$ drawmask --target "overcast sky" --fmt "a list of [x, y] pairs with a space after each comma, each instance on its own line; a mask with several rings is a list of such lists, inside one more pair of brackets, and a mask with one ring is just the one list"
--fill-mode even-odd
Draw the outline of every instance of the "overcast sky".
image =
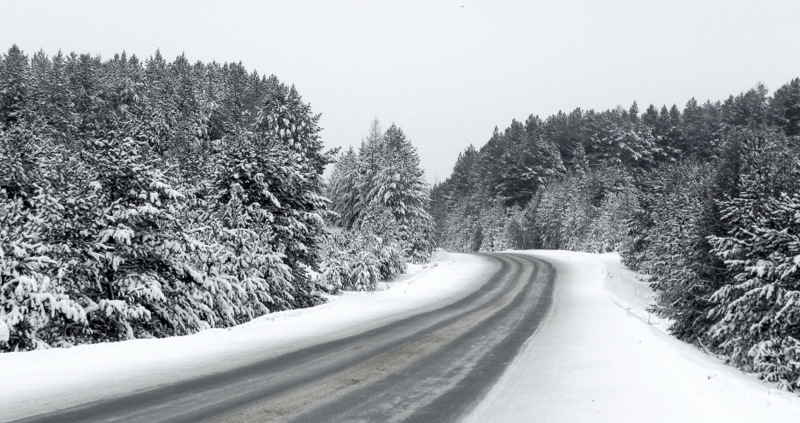
[[184, 51], [190, 61], [241, 61], [246, 67], [295, 85], [303, 97], [321, 117], [322, 136], [329, 147], [358, 145], [376, 116], [386, 128], [392, 121], [402, 128], [418, 149], [429, 181], [447, 178], [459, 153], [469, 145], [484, 145], [496, 125], [503, 129], [514, 119], [523, 120], [532, 113], [542, 117], [576, 108], [601, 110], [638, 101], [641, 111], [649, 104], [683, 106], [689, 98], [719, 100], [748, 89], [760, 81], [773, 91], [800, 74], [800, 1], [678, 1], [674, 0], [606, 1], [312, 1], [0, 1], [0, 48], [7, 50], [14, 42], [29, 55], [40, 49], [51, 55], [57, 51], [98, 54], [106, 58], [124, 50], [145, 59], [158, 48], [170, 60]]

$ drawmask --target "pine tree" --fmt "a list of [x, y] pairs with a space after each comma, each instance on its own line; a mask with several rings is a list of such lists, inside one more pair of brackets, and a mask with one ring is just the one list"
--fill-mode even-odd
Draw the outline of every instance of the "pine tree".
[[713, 253], [723, 260], [732, 279], [715, 291], [710, 299], [714, 306], [708, 315], [716, 321], [710, 334], [730, 361], [738, 366], [755, 369], [764, 378], [790, 390], [798, 387], [800, 344], [796, 322], [799, 316], [797, 302], [800, 297], [800, 282], [796, 276], [800, 246], [797, 241], [798, 221], [797, 167], [798, 163], [789, 153], [788, 139], [776, 133], [747, 131], [742, 134], [744, 153], [741, 172], [742, 178], [737, 194], [721, 202], [722, 219], [730, 228], [726, 235], [709, 237]]
[[341, 227], [351, 228], [359, 213], [356, 209], [356, 204], [358, 197], [356, 186], [356, 182], [358, 169], [358, 157], [352, 147], [339, 156], [334, 166], [327, 191], [327, 196], [330, 200], [332, 209], [337, 215], [334, 219], [334, 223]]
[[29, 66], [28, 59], [18, 47], [14, 44], [4, 56], [0, 70], [0, 125], [9, 126], [15, 123], [21, 118], [25, 108], [29, 89]]
[[800, 136], [800, 78], [796, 78], [775, 91], [772, 99], [769, 103], [770, 113], [770, 122], [783, 128], [784, 132], [787, 136]]
[[0, 132], [0, 159], [6, 166], [0, 167], [0, 351], [26, 350], [60, 344], [61, 336], [69, 326], [86, 324], [86, 311], [71, 295], [65, 281], [68, 265], [58, 259], [58, 245], [54, 244], [50, 234], [61, 221], [63, 206], [59, 198], [61, 194], [51, 180], [50, 172], [65, 163], [57, 161], [57, 152], [37, 141], [30, 131], [17, 127], [7, 132]]
[[433, 231], [433, 223], [427, 209], [429, 199], [423, 172], [419, 166], [419, 158], [415, 148], [406, 138], [402, 130], [393, 124], [384, 135], [381, 172], [377, 176], [373, 190], [368, 194], [372, 199], [371, 205], [385, 207], [391, 212], [400, 228], [400, 239], [409, 258], [416, 263], [427, 260], [433, 249], [432, 239]]

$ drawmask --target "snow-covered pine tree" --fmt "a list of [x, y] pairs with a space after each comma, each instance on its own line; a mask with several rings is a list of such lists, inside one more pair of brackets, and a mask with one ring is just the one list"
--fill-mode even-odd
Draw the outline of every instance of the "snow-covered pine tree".
[[337, 215], [332, 218], [334, 225], [351, 228], [358, 214], [356, 210], [356, 202], [358, 198], [358, 194], [356, 186], [358, 171], [358, 157], [352, 147], [340, 155], [334, 166], [327, 189], [327, 196], [331, 202], [331, 209]]
[[4, 56], [2, 61], [0, 61], [0, 126], [7, 127], [19, 121], [25, 111], [29, 88], [29, 74], [30, 70], [28, 60], [21, 50], [14, 44]]
[[[292, 234], [293, 228], [279, 225], [291, 218], [291, 210], [283, 209], [284, 205], [274, 193], [284, 185], [297, 182], [290, 178], [299, 176], [291, 168], [291, 157], [285, 163], [283, 157], [287, 152], [280, 146], [276, 145], [265, 151], [259, 149], [247, 139], [231, 146], [220, 158], [215, 186], [219, 203], [225, 205], [219, 211], [222, 224], [217, 237], [229, 252], [221, 253], [229, 257], [225, 260], [217, 255], [216, 259], [226, 263], [231, 261], [236, 264], [231, 267], [222, 265], [211, 270], [218, 278], [233, 278], [233, 283], [249, 284], [249, 289], [244, 289], [251, 303], [248, 307], [253, 310], [253, 315], [257, 316], [275, 310], [290, 308], [293, 301], [305, 294], [294, 287], [294, 278], [290, 271], [286, 271], [288, 264], [287, 253], [290, 247], [294, 250], [304, 247], [295, 239], [289, 239], [292, 245], [286, 245], [286, 241]], [[279, 222], [278, 213], [289, 213]], [[304, 230], [302, 226], [296, 225], [296, 230]], [[283, 231], [282, 236], [277, 233]]]
[[479, 222], [481, 228], [482, 236], [481, 244], [479, 251], [491, 252], [504, 250], [510, 248], [510, 243], [507, 234], [507, 228], [508, 218], [506, 210], [501, 201], [497, 201], [493, 207], [483, 212]]
[[525, 249], [528, 245], [528, 240], [524, 231], [523, 222], [524, 220], [523, 209], [515, 204], [507, 213], [507, 221], [505, 225], [505, 236], [508, 247], [506, 248], [515, 249]]
[[288, 87], [280, 83], [274, 76], [267, 81], [270, 91], [259, 111], [254, 124], [255, 136], [251, 143], [273, 162], [261, 170], [266, 190], [275, 198], [259, 203], [274, 216], [273, 226], [275, 250], [286, 255], [286, 262], [293, 271], [296, 291], [295, 304], [314, 305], [320, 301], [308, 270], [317, 270], [320, 254], [320, 243], [324, 233], [324, 223], [328, 213], [328, 200], [322, 196], [322, 175], [326, 166], [333, 161], [333, 152], [324, 153], [318, 124], [319, 115], [313, 114], [309, 105], [304, 103], [294, 87]]
[[64, 209], [59, 192], [48, 174], [57, 168], [53, 165], [59, 158], [56, 150], [45, 146], [27, 130], [17, 126], [12, 130], [0, 133], [0, 162], [5, 163], [0, 169], [0, 351], [28, 350], [60, 343], [62, 334], [71, 326], [83, 326], [86, 322], [86, 311], [75, 300], [65, 285], [66, 264], [58, 260], [59, 246], [53, 243], [53, 226], [61, 222]]
[[800, 136], [800, 78], [796, 78], [775, 91], [773, 98], [770, 102], [770, 116], [769, 120], [783, 129], [784, 133], [788, 136]]
[[731, 228], [726, 236], [712, 236], [709, 241], [713, 247], [712, 252], [725, 262], [732, 279], [713, 293], [710, 299], [714, 307], [708, 315], [716, 321], [710, 334], [731, 362], [739, 366], [755, 370], [766, 380], [778, 383], [780, 387], [790, 390], [800, 387], [800, 278], [797, 273], [800, 262], [800, 196], [798, 192], [797, 176], [800, 163], [791, 155], [788, 141], [782, 134], [746, 131], [744, 142], [745, 155], [739, 194], [721, 202], [722, 218]]
[[482, 242], [482, 235], [477, 234], [480, 227], [478, 223], [477, 207], [471, 204], [467, 201], [459, 201], [452, 205], [442, 225], [444, 229], [441, 236], [440, 242], [440, 246], [450, 251], [464, 251], [469, 252], [478, 251]]
[[624, 166], [630, 168], [648, 168], [652, 166], [660, 153], [652, 133], [652, 128], [644, 124], [638, 119], [634, 120], [630, 119], [628, 113], [621, 109], [617, 109], [603, 113], [599, 118], [598, 130], [585, 145], [587, 150], [586, 152], [591, 161], [606, 166]]
[[362, 211], [371, 205], [375, 204], [379, 204], [374, 197], [377, 181], [383, 165], [384, 143], [384, 133], [380, 127], [378, 119], [374, 119], [371, 124], [369, 135], [366, 139], [363, 139], [358, 151], [357, 172], [355, 176], [355, 180], [353, 205], [351, 211], [352, 218], [345, 222], [345, 228], [350, 228], [357, 224], [361, 216]]
[[392, 214], [399, 227], [399, 239], [402, 243], [408, 257], [415, 262], [422, 262], [428, 259], [433, 249], [433, 222], [426, 209], [429, 200], [423, 173], [419, 166], [419, 158], [416, 150], [399, 127], [393, 125], [385, 132], [380, 159], [380, 170], [374, 179], [372, 190], [368, 193], [370, 205], [386, 207]]
[[171, 307], [182, 307], [181, 301], [170, 297], [183, 295], [182, 280], [176, 276], [184, 271], [184, 263], [176, 262], [173, 258], [185, 248], [182, 229], [175, 216], [183, 194], [173, 189], [157, 166], [157, 160], [146, 143], [127, 137], [119, 139], [110, 133], [108, 137], [85, 140], [83, 154], [93, 176], [88, 182], [87, 196], [92, 199], [95, 207], [87, 220], [91, 221], [84, 230], [94, 242], [74, 244], [74, 253], [82, 262], [79, 268], [84, 285], [81, 290], [89, 302], [87, 311], [92, 331], [112, 339], [127, 339], [143, 334], [160, 336], [191, 331], [193, 321], [181, 321], [182, 314]]
[[621, 254], [625, 263], [646, 275], [657, 294], [655, 311], [672, 321], [670, 332], [686, 342], [708, 344], [707, 330], [711, 323], [706, 314], [709, 308], [708, 296], [715, 288], [717, 272], [722, 263], [711, 259], [706, 238], [713, 230], [709, 222], [713, 220], [713, 211], [708, 208], [713, 202], [709, 187], [714, 179], [714, 170], [710, 164], [687, 163], [669, 165], [648, 176], [647, 185], [641, 185], [638, 200], [627, 214], [627, 240], [623, 243]]
[[603, 253], [620, 251], [628, 233], [627, 222], [630, 218], [632, 212], [638, 208], [637, 193], [634, 187], [630, 185], [626, 185], [605, 194], [597, 211], [597, 216], [590, 222], [581, 250], [590, 252]]
[[722, 350], [735, 365], [757, 371], [765, 380], [778, 383], [781, 388], [791, 390], [800, 388], [800, 331], [797, 324], [800, 319], [800, 280], [797, 275], [800, 264], [800, 243], [797, 238], [800, 233], [800, 195], [782, 195], [778, 198], [761, 199], [745, 191], [739, 198], [726, 202], [725, 219], [736, 220], [731, 236], [712, 239], [713, 251], [724, 260], [730, 271], [735, 274], [733, 280], [715, 292], [710, 300], [716, 305], [710, 315], [719, 320], [712, 329], [712, 337], [718, 341]]
[[432, 252], [433, 224], [427, 209], [428, 194], [416, 151], [400, 129], [394, 125], [383, 134], [377, 120], [373, 120], [368, 138], [364, 139], [357, 155], [352, 149], [340, 156], [331, 178], [329, 189], [333, 209], [338, 215], [338, 221], [344, 228], [343, 232], [329, 237], [321, 271], [321, 279], [327, 290], [350, 289], [374, 289], [378, 280], [385, 279], [404, 271], [407, 259], [419, 262], [427, 260]]

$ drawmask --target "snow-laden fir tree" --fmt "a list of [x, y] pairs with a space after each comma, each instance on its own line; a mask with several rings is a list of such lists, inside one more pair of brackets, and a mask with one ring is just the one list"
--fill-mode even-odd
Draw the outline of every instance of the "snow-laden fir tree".
[[394, 125], [383, 134], [376, 119], [372, 124], [369, 135], [363, 142], [357, 154], [351, 149], [341, 155], [333, 170], [327, 191], [332, 203], [331, 208], [337, 215], [332, 220], [342, 226], [343, 232], [330, 236], [322, 268], [321, 276], [328, 290], [349, 289], [373, 289], [378, 280], [388, 278], [405, 270], [405, 260], [422, 262], [428, 259], [432, 251], [433, 225], [427, 209], [428, 194], [416, 150], [406, 138], [401, 129]]
[[800, 388], [800, 281], [798, 270], [800, 263], [800, 243], [797, 238], [800, 233], [800, 195], [782, 195], [778, 198], [760, 199], [747, 192], [740, 197], [726, 203], [725, 218], [739, 220], [730, 237], [713, 238], [714, 251], [726, 264], [734, 275], [733, 280], [714, 293], [710, 299], [717, 306], [710, 312], [712, 317], [719, 319], [712, 329], [712, 336], [734, 364], [757, 371], [765, 380], [778, 383], [780, 387], [790, 390]]
[[318, 125], [319, 115], [313, 114], [309, 105], [304, 103], [294, 87], [286, 87], [273, 77], [266, 81], [271, 93], [259, 107], [254, 125], [256, 137], [250, 142], [256, 153], [270, 156], [273, 163], [255, 170], [262, 175], [264, 186], [254, 186], [265, 199], [255, 200], [273, 216], [274, 243], [276, 251], [286, 255], [286, 262], [292, 270], [295, 280], [294, 287], [296, 291], [295, 303], [312, 306], [319, 301], [315, 295], [315, 287], [307, 271], [317, 269], [320, 253], [319, 241], [323, 234], [324, 221], [328, 213], [328, 200], [322, 196], [323, 183], [321, 176], [326, 166], [333, 161], [332, 154], [323, 152], [323, 142], [319, 135], [321, 129]]
[[713, 271], [722, 263], [710, 260], [706, 238], [713, 230], [708, 224], [713, 211], [709, 209], [713, 202], [708, 187], [715, 176], [710, 165], [693, 163], [681, 165], [671, 165], [655, 173], [650, 179], [645, 193], [640, 193], [639, 199], [627, 217], [628, 238], [622, 245], [622, 257], [627, 264], [642, 273], [648, 275], [648, 280], [657, 293], [655, 311], [671, 321], [670, 332], [682, 340], [707, 345], [709, 340], [706, 332], [711, 322], [706, 315], [710, 305], [708, 297], [715, 288], [716, 282]]
[[713, 306], [708, 315], [716, 321], [711, 330], [711, 335], [727, 358], [736, 365], [757, 371], [766, 380], [778, 383], [780, 387], [791, 390], [800, 387], [800, 279], [797, 272], [800, 265], [800, 198], [797, 181], [799, 163], [791, 156], [787, 139], [776, 133], [747, 131], [743, 135], [744, 158], [741, 183], [738, 195], [721, 202], [722, 218], [731, 228], [726, 236], [713, 236], [709, 239], [715, 254], [724, 261], [732, 278], [709, 297]]
[[59, 160], [58, 151], [30, 138], [30, 131], [17, 127], [10, 131], [0, 132], [0, 161], [5, 165], [0, 168], [0, 351], [35, 349], [59, 342], [63, 334], [72, 326], [86, 325], [86, 311], [74, 298], [74, 285], [68, 283], [68, 264], [59, 259], [60, 246], [53, 242], [52, 233], [57, 225], [62, 223], [64, 207], [63, 195], [51, 181], [51, 172], [56, 170], [55, 164], [62, 166], [68, 164]]
[[[111, 135], [106, 139], [87, 140], [84, 149], [86, 161], [94, 176], [88, 183], [88, 196], [95, 205], [91, 227], [84, 229], [90, 241], [76, 244], [75, 251], [83, 263], [79, 268], [88, 285], [82, 290], [89, 302], [88, 311], [92, 326], [101, 326], [114, 339], [125, 339], [134, 337], [141, 326], [147, 326], [146, 332], [156, 334], [171, 333], [175, 331], [161, 326], [187, 325], [179, 318], [183, 315], [170, 308], [183, 306], [166, 298], [171, 295], [183, 296], [182, 281], [178, 274], [185, 264], [174, 260], [184, 247], [185, 239], [181, 226], [176, 219], [176, 214], [184, 195], [172, 188], [163, 174], [155, 165], [157, 158], [148, 154], [150, 148], [143, 142], [128, 137], [120, 139]], [[185, 333], [187, 328], [176, 332]]]
[[363, 142], [356, 157], [351, 152], [342, 155], [332, 174], [328, 190], [332, 201], [332, 209], [339, 215], [342, 226], [347, 229], [358, 228], [362, 220], [376, 218], [363, 215], [368, 210], [376, 211], [385, 208], [389, 213], [377, 212], [381, 216], [390, 216], [397, 228], [397, 238], [411, 261], [425, 261], [432, 252], [433, 222], [427, 210], [429, 198], [426, 185], [416, 149], [398, 126], [392, 125], [385, 133], [381, 133], [378, 123], [374, 120], [368, 137]]
[[422, 169], [419, 166], [419, 158], [415, 148], [399, 127], [393, 125], [385, 132], [379, 170], [376, 176], [371, 191], [367, 194], [371, 206], [385, 207], [390, 211], [399, 228], [399, 236], [408, 257], [414, 262], [424, 262], [430, 255], [432, 251], [433, 222], [427, 211], [428, 195]]
[[357, 209], [358, 193], [356, 186], [358, 167], [358, 157], [352, 146], [339, 156], [334, 166], [330, 179], [330, 183], [327, 189], [327, 195], [331, 202], [331, 211], [336, 214], [332, 218], [334, 225], [347, 228], [351, 228], [358, 215]]

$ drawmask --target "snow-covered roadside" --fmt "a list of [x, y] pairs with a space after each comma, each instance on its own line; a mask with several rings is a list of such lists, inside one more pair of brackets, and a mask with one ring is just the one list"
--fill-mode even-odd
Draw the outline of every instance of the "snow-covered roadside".
[[779, 391], [714, 359], [663, 332], [664, 323], [655, 319], [645, 311], [653, 295], [645, 283], [636, 280], [635, 274], [620, 264], [618, 256], [586, 254], [562, 251], [533, 251], [529, 253], [553, 263], [557, 272], [552, 312], [497, 384], [467, 420], [471, 422], [503, 421], [578, 422], [745, 422], [764, 421], [787, 422], [800, 420], [800, 400], [793, 394]]
[[314, 308], [274, 313], [231, 329], [211, 329], [193, 335], [163, 339], [147, 339], [28, 352], [0, 354], [0, 421], [7, 421], [88, 401], [114, 397], [127, 392], [142, 390], [221, 371], [282, 354], [310, 345], [358, 333], [401, 317], [454, 302], [478, 289], [480, 283], [498, 267], [496, 263], [478, 256], [437, 252], [431, 263], [425, 266], [411, 265], [407, 273], [381, 285], [377, 293], [348, 293], [330, 297], [328, 303]]
[[633, 271], [624, 266], [618, 253], [603, 254], [594, 255], [603, 265], [601, 276], [609, 295], [618, 305], [645, 322], [667, 333], [670, 322], [657, 316], [650, 310], [655, 301], [656, 294], [649, 285], [649, 283]]

